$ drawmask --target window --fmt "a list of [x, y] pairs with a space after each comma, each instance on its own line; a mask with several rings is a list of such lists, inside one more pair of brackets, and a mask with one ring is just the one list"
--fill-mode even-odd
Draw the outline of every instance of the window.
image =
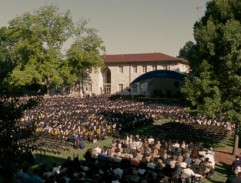
[[153, 65], [152, 68], [153, 71], [157, 70], [157, 66], [155, 65]]
[[147, 71], [147, 66], [143, 66], [143, 72], [146, 73]]
[[92, 84], [88, 84], [85, 89], [87, 90], [85, 91], [89, 91], [92, 92]]
[[137, 73], [137, 66], [133, 66], [133, 73]]
[[92, 73], [93, 71], [92, 67], [89, 68], [89, 73]]
[[109, 84], [104, 84], [104, 94], [111, 94], [111, 85]]
[[119, 73], [123, 73], [123, 66], [119, 66]]
[[110, 93], [111, 95], [111, 88], [110, 87], [106, 87], [104, 91], [104, 93], [109, 95]]
[[137, 84], [134, 84], [132, 88], [133, 89], [133, 93], [137, 93]]
[[122, 92], [123, 90], [123, 84], [119, 84], [119, 92]]
[[92, 83], [90, 83], [89, 86], [89, 91], [92, 92]]

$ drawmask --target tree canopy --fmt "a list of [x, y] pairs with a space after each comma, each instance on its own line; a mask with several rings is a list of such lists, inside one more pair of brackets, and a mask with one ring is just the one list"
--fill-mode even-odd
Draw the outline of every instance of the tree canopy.
[[189, 76], [185, 81], [185, 85], [182, 90], [182, 92], [186, 97], [186, 98], [199, 112], [203, 112], [209, 116], [219, 116], [221, 115], [232, 122], [239, 124], [241, 123], [241, 41], [241, 1], [237, 0], [213, 0], [207, 3], [207, 8], [205, 14], [194, 26], [194, 35], [195, 43], [189, 41], [180, 51], [178, 56], [189, 60], [191, 69]]
[[[0, 74], [5, 76], [1, 78], [1, 81], [8, 90], [12, 88], [24, 88], [28, 87], [33, 88], [45, 87], [48, 91], [52, 88], [60, 86], [64, 84], [74, 84], [78, 78], [79, 71], [75, 71], [81, 67], [82, 70], [86, 70], [92, 67], [97, 67], [103, 65], [99, 52], [104, 49], [103, 42], [100, 37], [98, 37], [96, 30], [87, 27], [87, 22], [83, 21], [77, 24], [74, 23], [69, 11], [60, 14], [57, 7], [53, 6], [45, 6], [31, 13], [28, 12], [9, 21], [9, 26], [1, 28], [0, 35], [1, 40], [0, 51], [2, 54], [0, 60], [0, 64], [2, 65]], [[71, 39], [73, 40], [73, 44], [64, 52], [66, 42]]]

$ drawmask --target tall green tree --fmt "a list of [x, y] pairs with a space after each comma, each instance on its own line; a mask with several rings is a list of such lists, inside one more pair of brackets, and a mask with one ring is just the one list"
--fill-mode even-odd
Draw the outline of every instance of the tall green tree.
[[210, 116], [218, 116], [222, 115], [223, 117], [236, 125], [235, 141], [234, 145], [233, 154], [235, 154], [238, 146], [238, 141], [239, 127], [241, 123], [241, 44], [241, 1], [237, 0], [213, 0], [207, 3], [207, 8], [205, 14], [194, 26], [194, 33], [195, 43], [191, 44], [186, 44], [180, 51], [180, 57], [183, 57], [189, 60], [191, 68], [189, 76], [185, 81], [185, 85], [182, 90], [182, 93], [185, 94], [186, 98], [197, 110]]
[[10, 43], [8, 38], [4, 33], [6, 29], [7, 28], [3, 27], [0, 30], [0, 90], [1, 92], [5, 91], [5, 93], [7, 93], [6, 91], [8, 87], [7, 86], [6, 79], [13, 69], [14, 67], [14, 63], [11, 61], [8, 46]]
[[85, 30], [85, 34], [83, 34], [83, 26], [87, 23], [85, 22], [79, 25], [82, 25], [77, 27], [75, 31], [76, 37], [75, 41], [67, 52], [67, 59], [70, 70], [71, 75], [75, 82], [79, 83], [80, 87], [82, 88], [81, 91], [83, 95], [84, 93], [84, 82], [88, 76], [90, 70], [95, 69], [99, 67], [104, 67], [104, 63], [102, 58], [100, 56], [100, 51], [105, 51], [105, 47], [103, 46], [103, 42], [101, 38], [99, 37], [98, 36], [95, 29], [84, 29]]
[[[10, 49], [8, 49], [11, 41], [5, 34], [6, 28], [4, 27], [0, 29], [0, 112], [0, 162], [1, 168], [0, 175], [4, 182], [15, 182], [13, 174], [17, 169], [21, 163], [22, 163], [26, 160], [25, 155], [30, 152], [35, 148], [34, 146], [35, 136], [33, 132], [35, 131], [35, 122], [27, 122], [23, 124], [19, 123], [24, 111], [29, 109], [33, 107], [38, 104], [38, 99], [33, 99], [27, 100], [27, 99], [22, 102], [17, 98], [21, 95], [20, 88], [16, 86], [11, 86], [7, 81], [7, 79], [16, 65], [11, 58]], [[30, 88], [25, 88], [24, 92], [34, 94], [34, 91], [31, 91]], [[23, 91], [22, 87], [21, 91]]]
[[[14, 173], [20, 166], [20, 164], [27, 160], [25, 155], [31, 152], [35, 148], [34, 146], [35, 136], [33, 132], [35, 131], [35, 122], [27, 122], [23, 124], [20, 124], [20, 119], [22, 118], [24, 111], [29, 109], [37, 105], [39, 98], [27, 100], [29, 99], [25, 98], [23, 102], [17, 98], [22, 94], [19, 87], [15, 87], [10, 85], [7, 81], [7, 79], [16, 65], [12, 59], [9, 47], [11, 44], [11, 39], [4, 33], [8, 28], [4, 27], [0, 29], [0, 162], [1, 168], [0, 175], [2, 182], [14, 182]], [[34, 91], [31, 91], [30, 88], [25, 88], [24, 92], [34, 94]], [[24, 89], [22, 88], [21, 91]]]
[[57, 7], [53, 6], [45, 6], [40, 8], [32, 13], [28, 12], [11, 20], [6, 28], [2, 29], [2, 38], [8, 38], [1, 40], [3, 45], [6, 45], [9, 55], [9, 63], [14, 66], [8, 71], [8, 75], [5, 79], [5, 81], [8, 85], [20, 88], [44, 86], [49, 91], [64, 84], [73, 84], [76, 79], [73, 70], [72, 62], [66, 61], [66, 56], [64, 50], [67, 42], [71, 39], [75, 40], [70, 49], [75, 49], [74, 54], [81, 54], [76, 52], [81, 50], [76, 50], [77, 45], [85, 45], [86, 48], [85, 53], [85, 64], [82, 66], [87, 68], [91, 65], [95, 64], [95, 62], [99, 63], [100, 57], [96, 51], [97, 47], [101, 48], [102, 44], [101, 40], [87, 25], [86, 20], [75, 26], [69, 11], [60, 14]]
[[7, 81], [10, 85], [22, 87], [23, 86], [36, 85], [34, 84], [45, 85], [49, 90], [52, 86], [59, 85], [62, 81], [59, 70], [59, 65], [62, 58], [61, 50], [63, 45], [69, 38], [72, 34], [73, 24], [69, 11], [63, 14], [58, 13], [58, 9], [53, 6], [45, 6], [36, 11], [32, 14], [30, 13], [26, 13], [11, 20], [7, 28], [4, 33], [6, 37], [10, 40], [9, 49], [11, 56], [11, 61], [14, 62], [15, 66], [8, 78]]

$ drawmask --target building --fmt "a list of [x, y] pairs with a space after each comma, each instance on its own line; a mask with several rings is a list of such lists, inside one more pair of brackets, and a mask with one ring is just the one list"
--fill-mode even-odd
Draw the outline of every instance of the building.
[[180, 87], [183, 81], [181, 76], [189, 71], [188, 61], [173, 57], [165, 54], [159, 53], [141, 53], [137, 54], [129, 54], [107, 55], [103, 55], [102, 57], [107, 67], [103, 69], [92, 69], [90, 72], [90, 79], [85, 88], [85, 94], [93, 94], [97, 95], [102, 94], [109, 94], [132, 95], [159, 96], [160, 97], [170, 97], [176, 95], [180, 92]]

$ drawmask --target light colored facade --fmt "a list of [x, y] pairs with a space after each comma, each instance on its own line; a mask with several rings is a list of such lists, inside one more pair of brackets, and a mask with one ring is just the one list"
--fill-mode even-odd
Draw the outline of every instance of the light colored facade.
[[[144, 53], [140, 54], [131, 54], [109, 55], [103, 55], [102, 57], [106, 65], [106, 69], [93, 69], [90, 73], [90, 81], [85, 88], [86, 89], [85, 94], [94, 95], [106, 94], [137, 95], [143, 94], [150, 95], [154, 92], [161, 91], [163, 87], [166, 88], [168, 87], [173, 93], [173, 94], [178, 92], [179, 88], [174, 86], [170, 87], [170, 81], [163, 79], [156, 79], [148, 83], [143, 83], [137, 86], [137, 84], [130, 86], [131, 82], [140, 76], [151, 71], [158, 70], [166, 70], [175, 71], [181, 73], [186, 73], [189, 71], [189, 67], [187, 61], [160, 53]], [[179, 81], [172, 81], [175, 82], [181, 82]]]

